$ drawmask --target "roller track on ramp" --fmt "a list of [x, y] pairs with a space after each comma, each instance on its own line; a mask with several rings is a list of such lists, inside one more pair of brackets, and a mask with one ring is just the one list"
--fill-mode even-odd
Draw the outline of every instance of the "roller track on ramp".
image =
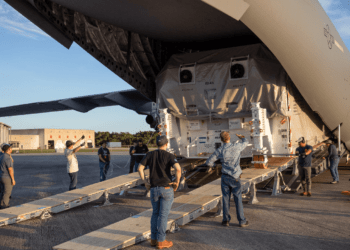
[[[78, 189], [55, 195], [21, 205], [0, 210], [0, 226], [3, 226], [13, 224], [34, 218], [42, 216], [42, 218], [50, 217], [50, 213], [59, 213], [90, 202], [98, 199], [102, 196], [108, 197], [108, 194], [113, 194], [130, 189], [143, 183], [143, 182], [140, 178], [138, 173], [129, 174], [120, 176], [101, 182], [97, 183]], [[145, 170], [145, 176], [148, 177], [149, 170]]]
[[[141, 213], [87, 234], [56, 246], [52, 249], [63, 250], [104, 250], [121, 249], [146, 240], [150, 238], [150, 221], [152, 213], [152, 208]], [[221, 192], [221, 180], [217, 179], [184, 195], [175, 198], [173, 205], [168, 218], [167, 229], [173, 232], [178, 227], [186, 224], [213, 209], [217, 206], [222, 197]], [[255, 190], [254, 185], [272, 177], [279, 178], [279, 173], [291, 166], [295, 163], [295, 158], [286, 157], [280, 158], [273, 158], [269, 160], [269, 169], [260, 169], [250, 168], [243, 170], [241, 182], [242, 184], [242, 192], [249, 190], [247, 189]]]

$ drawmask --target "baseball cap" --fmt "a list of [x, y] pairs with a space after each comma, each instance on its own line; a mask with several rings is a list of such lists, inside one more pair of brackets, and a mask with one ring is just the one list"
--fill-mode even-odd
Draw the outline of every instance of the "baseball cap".
[[12, 146], [9, 144], [4, 144], [6, 143], [2, 144], [2, 148], [1, 146], [3, 152], [5, 152]]
[[299, 142], [304, 143], [305, 143], [305, 141], [304, 137], [300, 137], [296, 142], [301, 143]]
[[73, 142], [70, 140], [69, 139], [66, 143], [66, 147], [68, 148], [73, 145]]
[[166, 144], [167, 142], [168, 144], [168, 140], [166, 136], [164, 135], [160, 136], [157, 136], [156, 140], [156, 144], [159, 146], [162, 146]]

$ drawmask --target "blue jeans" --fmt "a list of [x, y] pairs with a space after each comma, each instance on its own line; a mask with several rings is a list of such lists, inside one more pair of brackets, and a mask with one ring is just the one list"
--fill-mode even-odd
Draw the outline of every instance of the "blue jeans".
[[70, 178], [70, 182], [69, 191], [72, 190], [76, 189], [77, 182], [78, 172], [73, 172], [75, 173], [68, 173], [68, 174]]
[[238, 220], [240, 225], [246, 223], [246, 219], [244, 216], [242, 198], [241, 188], [241, 184], [240, 179], [236, 179], [228, 175], [223, 174], [221, 180], [222, 197], [223, 203], [223, 220], [224, 222], [228, 222], [232, 219], [229, 213], [230, 205], [230, 201], [231, 193], [233, 195], [236, 207], [237, 220]]
[[340, 160], [339, 158], [334, 158], [336, 159], [330, 159], [330, 171], [333, 178], [333, 181], [339, 181], [338, 165]]
[[103, 163], [105, 162], [99, 162], [100, 172], [100, 182], [104, 181], [105, 179], [106, 181], [106, 176], [109, 169], [110, 164], [109, 162]]
[[168, 216], [174, 199], [174, 192], [172, 187], [167, 188], [163, 187], [153, 187], [150, 191], [150, 198], [152, 203], [153, 211], [151, 219], [151, 239], [159, 242], [163, 242], [165, 240], [167, 225]]
[[137, 172], [138, 170], [139, 163], [135, 162], [134, 168], [134, 172]]

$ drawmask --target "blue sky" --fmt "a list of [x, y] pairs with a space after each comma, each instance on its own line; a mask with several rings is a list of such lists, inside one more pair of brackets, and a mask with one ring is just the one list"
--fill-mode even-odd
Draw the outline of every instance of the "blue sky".
[[[78, 46], [74, 42], [69, 51], [47, 35], [29, 21], [14, 10], [2, 0], [0, 0], [0, 107], [16, 105], [41, 101], [47, 101], [94, 94], [130, 89], [130, 86]], [[150, 129], [143, 116], [138, 115], [134, 112], [118, 106], [95, 109], [85, 114], [74, 111], [59, 112], [3, 118], [0, 121], [9, 125], [14, 129], [44, 128], [91, 129], [97, 131], [124, 132], [133, 133]], [[348, 49], [350, 49], [350, 0], [319, 0], [340, 34]]]

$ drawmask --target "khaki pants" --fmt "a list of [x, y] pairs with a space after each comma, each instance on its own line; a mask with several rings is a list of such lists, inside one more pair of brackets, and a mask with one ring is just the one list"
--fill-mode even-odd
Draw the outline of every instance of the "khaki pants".
[[13, 187], [12, 183], [11, 178], [5, 177], [1, 177], [0, 183], [1, 187], [1, 191], [0, 198], [1, 199], [0, 203], [0, 207], [3, 208], [9, 207], [9, 202]]

